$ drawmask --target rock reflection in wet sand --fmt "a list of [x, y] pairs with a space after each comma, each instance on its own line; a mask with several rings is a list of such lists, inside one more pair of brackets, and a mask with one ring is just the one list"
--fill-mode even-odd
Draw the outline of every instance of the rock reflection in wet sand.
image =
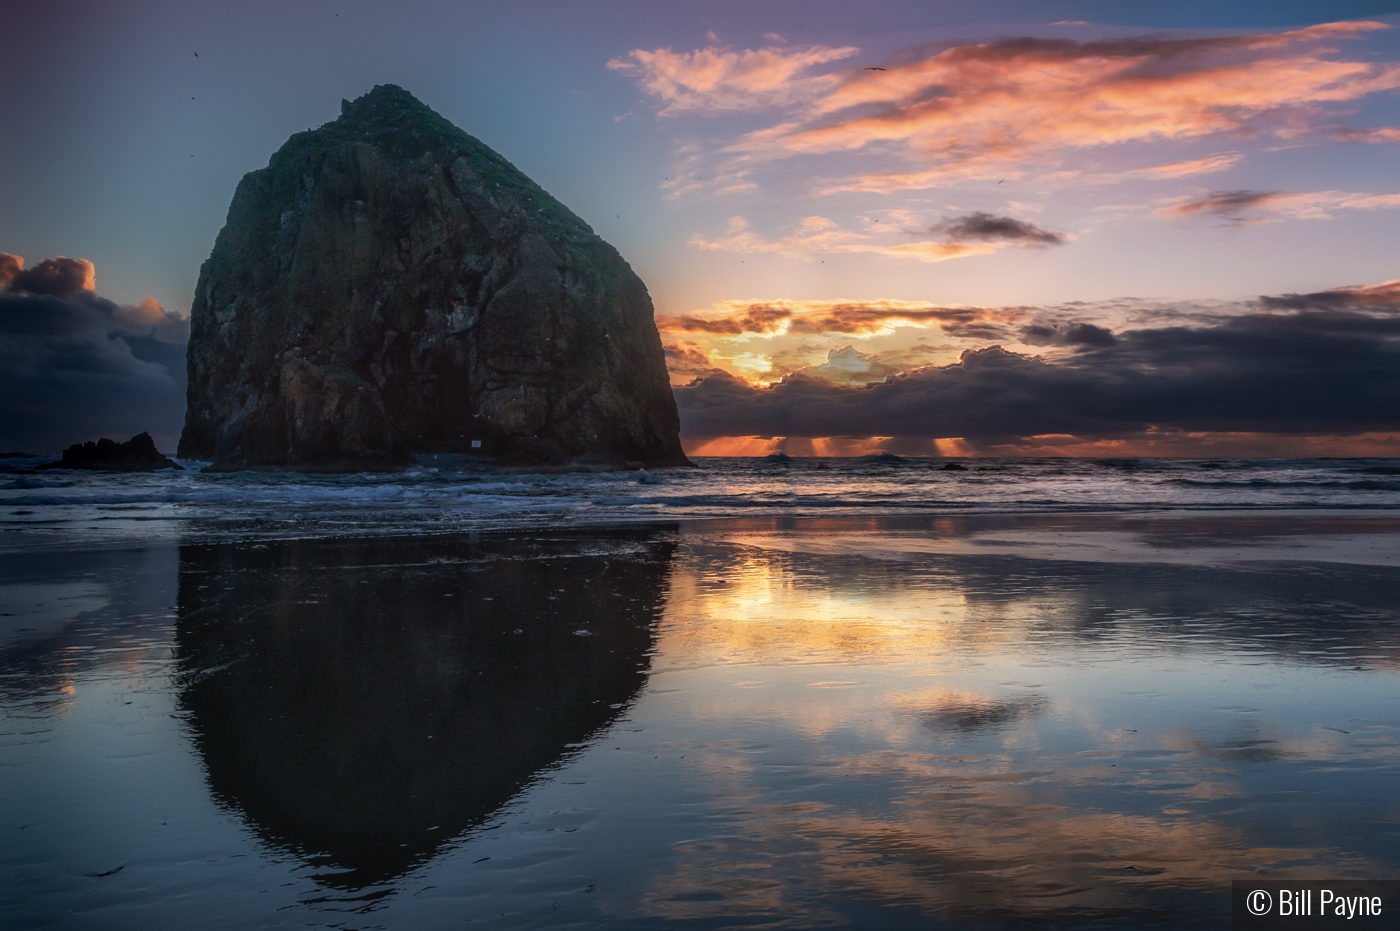
[[655, 535], [617, 534], [610, 539], [529, 537], [480, 546], [456, 541], [294, 542], [252, 546], [186, 546], [181, 553], [177, 646], [182, 675], [181, 697], [215, 796], [246, 817], [261, 837], [316, 863], [320, 882], [352, 890], [396, 877], [495, 811], [537, 775], [617, 717], [643, 684], [673, 543]]

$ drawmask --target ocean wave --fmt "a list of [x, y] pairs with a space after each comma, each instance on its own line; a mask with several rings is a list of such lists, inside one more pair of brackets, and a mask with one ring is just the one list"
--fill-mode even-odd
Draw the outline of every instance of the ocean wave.
[[1253, 479], [1246, 481], [1209, 481], [1193, 479], [1173, 479], [1173, 484], [1206, 488], [1269, 488], [1282, 489], [1293, 488], [1375, 490], [1380, 491], [1400, 491], [1400, 482], [1367, 479], [1346, 481], [1332, 479], [1290, 480]]
[[449, 532], [462, 529], [750, 515], [861, 515], [1007, 513], [1251, 510], [1275, 508], [1400, 510], [1400, 463], [1395, 460], [1130, 460], [1066, 460], [960, 459], [963, 471], [943, 471], [941, 459], [788, 459], [779, 467], [765, 459], [703, 459], [697, 467], [649, 470], [661, 483], [638, 483], [635, 472], [546, 474], [421, 468], [393, 474], [301, 475], [290, 473], [66, 473], [62, 476], [17, 476], [0, 488], [0, 522], [8, 531], [0, 545], [17, 547], [24, 532], [121, 537], [219, 540], [269, 535]]
[[25, 476], [14, 480], [0, 487], [4, 490], [25, 490], [55, 488], [71, 487], [74, 482], [40, 478], [34, 478]]

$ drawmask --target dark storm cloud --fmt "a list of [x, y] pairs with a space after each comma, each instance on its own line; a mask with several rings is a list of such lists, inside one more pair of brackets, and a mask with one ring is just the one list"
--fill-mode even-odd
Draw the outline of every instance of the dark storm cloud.
[[719, 374], [676, 392], [685, 437], [696, 440], [722, 435], [964, 437], [975, 442], [1013, 442], [1018, 438], [1057, 433], [1097, 438], [1133, 435], [1151, 427], [1199, 431], [1236, 431], [1287, 434], [1340, 434], [1400, 428], [1400, 316], [1331, 309], [1250, 313], [1216, 325], [1163, 327], [1119, 332], [1110, 344], [1081, 343], [1082, 351], [1059, 363], [1010, 352], [996, 346], [965, 352], [956, 364], [923, 370], [863, 389], [846, 389], [800, 374], [765, 390]]
[[120, 305], [92, 292], [92, 265], [82, 260], [52, 259], [25, 270], [19, 258], [0, 252], [0, 275], [7, 283], [0, 295], [0, 395], [6, 400], [0, 411], [0, 447], [46, 453], [102, 434], [126, 438], [146, 430], [169, 444], [180, 428], [183, 417], [187, 320], [164, 312], [151, 298], [135, 305]]
[[1041, 228], [1029, 222], [1009, 217], [996, 216], [982, 211], [976, 211], [966, 216], [953, 219], [945, 219], [929, 228], [927, 232], [954, 241], [1008, 242], [1033, 246], [1061, 245], [1066, 241], [1063, 234]]
[[1212, 191], [1206, 197], [1180, 204], [1166, 209], [1165, 213], [1177, 215], [1189, 215], [1203, 213], [1213, 214], [1232, 221], [1240, 221], [1247, 210], [1266, 206], [1284, 196], [1279, 192], [1238, 190], [1234, 191]]
[[975, 320], [966, 322], [960, 321], [948, 322], [941, 324], [941, 329], [946, 335], [954, 338], [988, 340], [1000, 340], [1013, 338], [1013, 331], [1006, 327], [989, 321]]
[[1035, 346], [1068, 346], [1086, 350], [1092, 348], [1104, 348], [1115, 345], [1117, 339], [1109, 329], [1086, 323], [1072, 323], [1062, 327], [1039, 324], [1022, 327], [1019, 332], [1022, 343]]

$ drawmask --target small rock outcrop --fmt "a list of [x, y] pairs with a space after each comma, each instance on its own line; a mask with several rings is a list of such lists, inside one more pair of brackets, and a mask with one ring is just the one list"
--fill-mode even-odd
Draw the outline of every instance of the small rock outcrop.
[[164, 469], [183, 470], [182, 466], [160, 453], [149, 433], [143, 432], [122, 444], [106, 438], [73, 445], [64, 450], [60, 461], [39, 465], [39, 469], [71, 469], [126, 472], [150, 472]]
[[313, 131], [295, 134], [263, 168], [243, 177], [211, 255], [202, 268], [191, 311], [186, 423], [179, 447], [180, 458], [214, 460], [211, 468], [351, 471], [398, 468], [416, 453], [478, 453], [516, 464], [688, 465], [679, 442], [679, 422], [647, 288], [618, 253], [572, 213], [499, 155], [394, 85], [384, 85], [343, 106], [340, 118]]

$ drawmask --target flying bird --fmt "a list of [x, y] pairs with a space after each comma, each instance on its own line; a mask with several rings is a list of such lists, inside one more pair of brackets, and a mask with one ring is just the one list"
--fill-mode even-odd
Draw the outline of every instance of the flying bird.
[[194, 52], [194, 57], [199, 57], [197, 51], [195, 54]]
[[866, 68], [863, 70], [882, 71], [886, 71], [886, 68], [880, 67], [871, 66]]

